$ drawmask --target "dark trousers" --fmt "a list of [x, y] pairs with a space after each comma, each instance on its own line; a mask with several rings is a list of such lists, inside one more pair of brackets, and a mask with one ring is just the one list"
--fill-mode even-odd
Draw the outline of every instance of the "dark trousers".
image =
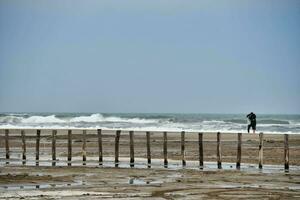
[[252, 122], [249, 126], [248, 124], [248, 133], [249, 133], [251, 126], [253, 130], [256, 130], [256, 123]]
[[251, 124], [249, 124], [248, 127], [248, 133], [249, 133], [251, 126]]

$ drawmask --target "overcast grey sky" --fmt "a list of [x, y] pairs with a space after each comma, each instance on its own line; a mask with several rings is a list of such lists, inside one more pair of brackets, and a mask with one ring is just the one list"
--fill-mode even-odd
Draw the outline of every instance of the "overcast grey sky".
[[0, 0], [0, 112], [176, 112], [211, 113], [245, 113], [251, 111], [262, 113], [300, 113], [300, 0], [231, 0], [225, 1], [147, 0], [67, 1], [52, 0], [38, 1], [30, 1]]

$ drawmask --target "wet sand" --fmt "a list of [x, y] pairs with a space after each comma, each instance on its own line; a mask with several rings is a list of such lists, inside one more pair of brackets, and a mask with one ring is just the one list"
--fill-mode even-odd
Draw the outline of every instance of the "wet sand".
[[[146, 169], [124, 168], [102, 168], [80, 167], [20, 167], [17, 166], [1, 168], [1, 174], [12, 174], [10, 175], [0, 175], [0, 199], [53, 199], [57, 198], [72, 199], [97, 199], [101, 198], [110, 199], [194, 199], [300, 199], [300, 171], [287, 173], [281, 172], [276, 172], [264, 173], [257, 171], [219, 170], [197, 170], [181, 169], [177, 170], [165, 169]], [[3, 185], [9, 186], [3, 189]], [[23, 188], [18, 189], [21, 184]]]
[[243, 134], [242, 153], [242, 170], [235, 170], [237, 142], [237, 134], [222, 134], [222, 152], [223, 170], [216, 170], [216, 133], [210, 133], [204, 134], [204, 158], [205, 166], [204, 170], [198, 169], [198, 135], [194, 133], [186, 133], [186, 152], [187, 168], [181, 168], [180, 133], [168, 133], [168, 158], [170, 162], [168, 168], [164, 169], [162, 165], [163, 152], [162, 151], [163, 143], [162, 133], [151, 133], [151, 150], [153, 161], [153, 167], [148, 169], [146, 163], [146, 140], [145, 133], [136, 132], [134, 139], [136, 164], [134, 168], [129, 168], [129, 137], [128, 132], [122, 132], [120, 140], [120, 156], [121, 164], [119, 168], [113, 167], [115, 133], [110, 131], [103, 132], [103, 149], [104, 167], [99, 166], [98, 159], [98, 146], [96, 132], [91, 130], [87, 132], [87, 166], [82, 166], [82, 131], [73, 131], [72, 140], [72, 158], [74, 162], [72, 167], [66, 166], [67, 148], [67, 130], [59, 131], [57, 137], [57, 154], [58, 162], [56, 167], [51, 167], [51, 130], [42, 130], [40, 149], [41, 166], [34, 166], [35, 150], [35, 135], [36, 131], [26, 130], [27, 140], [26, 139], [28, 161], [25, 166], [21, 166], [21, 142], [19, 130], [11, 131], [10, 136], [10, 155], [12, 159], [9, 165], [5, 164], [4, 131], [0, 130], [0, 141], [0, 199], [54, 199], [58, 198], [71, 199], [94, 199], [102, 198], [147, 199], [267, 199], [300, 199], [300, 135], [289, 135], [290, 159], [291, 171], [283, 172], [283, 135], [264, 135], [264, 164], [276, 165], [276, 170], [268, 170], [268, 166], [264, 165], [264, 171], [257, 170], [258, 156], [258, 134]]

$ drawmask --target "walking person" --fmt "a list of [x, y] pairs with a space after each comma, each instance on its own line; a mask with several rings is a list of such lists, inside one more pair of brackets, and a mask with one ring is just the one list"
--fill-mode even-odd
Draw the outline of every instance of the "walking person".
[[256, 116], [252, 111], [251, 113], [247, 115], [248, 123], [248, 132], [249, 134], [250, 128], [252, 128], [253, 132], [253, 134], [255, 134], [256, 126]]

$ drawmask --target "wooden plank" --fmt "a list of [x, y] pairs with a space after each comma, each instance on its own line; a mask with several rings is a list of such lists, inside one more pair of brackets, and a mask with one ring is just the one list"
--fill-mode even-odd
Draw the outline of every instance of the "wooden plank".
[[203, 153], [203, 133], [198, 133], [199, 150], [199, 166], [202, 170], [204, 165], [203, 162], [204, 164], [203, 160], [204, 162]]
[[117, 130], [116, 132], [115, 141], [115, 167], [118, 167], [119, 163], [119, 143], [121, 130]]
[[285, 170], [289, 170], [289, 145], [288, 140], [289, 136], [290, 135], [286, 134], [284, 136], [284, 166]]
[[56, 164], [56, 140], [57, 130], [52, 130], [52, 166], [55, 166]]
[[185, 153], [185, 133], [183, 130], [181, 133], [181, 152], [182, 162], [182, 166], [186, 166]]
[[83, 161], [83, 165], [86, 165], [86, 130], [83, 130], [83, 134], [82, 145], [82, 151]]
[[68, 159], [67, 157], [68, 162], [68, 166], [71, 166], [72, 154], [72, 130], [68, 130]]
[[240, 133], [238, 133], [238, 137], [237, 140], [238, 138], [237, 151], [237, 159], [236, 168], [239, 169], [240, 169], [241, 163], [241, 150], [242, 138], [242, 134]]
[[102, 144], [102, 130], [100, 129], [97, 130], [98, 138], [98, 145], [99, 159], [99, 165], [102, 165], [103, 161], [103, 157]]
[[167, 132], [163, 132], [163, 148], [164, 162], [164, 167], [166, 168], [168, 164], [167, 149]]
[[39, 164], [39, 157], [40, 143], [40, 135], [41, 131], [39, 130], [37, 130], [36, 139], [36, 166], [40, 165]]
[[26, 163], [26, 146], [25, 131], [23, 130], [21, 130], [22, 145], [22, 164], [25, 165]]
[[218, 169], [222, 169], [222, 157], [221, 153], [222, 155], [221, 150], [221, 134], [219, 131], [217, 134], [217, 161]]
[[150, 139], [150, 132], [146, 132], [146, 136], [147, 146], [147, 159], [148, 167], [151, 167], [151, 154]]
[[262, 169], [263, 167], [263, 133], [259, 133], [259, 169]]
[[130, 139], [130, 167], [134, 167], [134, 131], [130, 131], [129, 133]]
[[9, 144], [9, 130], [7, 129], [5, 129], [5, 142], [6, 156], [6, 164], [9, 164], [10, 155]]

